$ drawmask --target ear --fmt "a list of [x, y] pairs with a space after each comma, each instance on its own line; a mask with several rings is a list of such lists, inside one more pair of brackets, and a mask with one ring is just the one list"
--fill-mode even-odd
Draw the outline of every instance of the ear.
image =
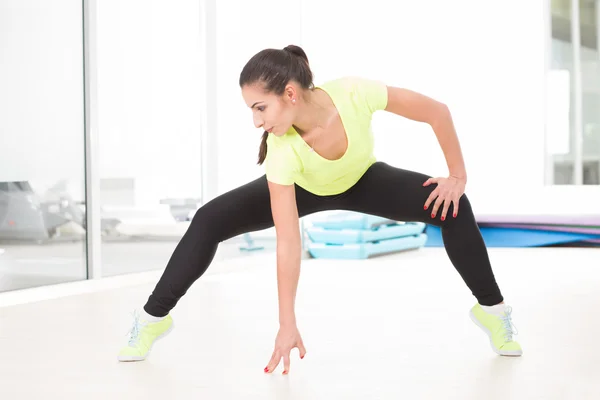
[[298, 91], [296, 87], [291, 83], [289, 83], [285, 88], [284, 93], [284, 97], [286, 101], [291, 103], [294, 104], [298, 101]]

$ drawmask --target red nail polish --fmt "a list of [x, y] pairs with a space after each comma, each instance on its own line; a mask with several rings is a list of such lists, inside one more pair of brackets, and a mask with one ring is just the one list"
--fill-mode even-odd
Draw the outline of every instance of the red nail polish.
[[283, 374], [287, 374], [287, 370], [286, 372], [284, 369]]
[[431, 216], [431, 218], [435, 218], [435, 214], [432, 213]]
[[444, 215], [443, 217], [442, 215], [441, 220], [444, 221], [445, 219]]
[[424, 208], [424, 210], [427, 210], [428, 207], [425, 205]]
[[268, 367], [265, 367], [264, 370], [264, 372], [268, 372]]
[[453, 215], [456, 219], [457, 214], [455, 213]]
[[299, 357], [302, 359], [305, 357], [303, 356]]

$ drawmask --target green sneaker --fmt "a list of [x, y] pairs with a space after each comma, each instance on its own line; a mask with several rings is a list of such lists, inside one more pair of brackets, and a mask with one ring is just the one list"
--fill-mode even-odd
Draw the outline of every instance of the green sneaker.
[[173, 318], [169, 315], [157, 322], [149, 322], [145, 320], [135, 311], [133, 324], [129, 334], [128, 345], [121, 349], [118, 356], [118, 360], [122, 362], [133, 361], [143, 361], [149, 354], [155, 341], [166, 336], [173, 328]]
[[495, 315], [487, 312], [477, 303], [470, 311], [470, 316], [473, 322], [481, 328], [489, 337], [492, 348], [497, 354], [504, 356], [522, 356], [522, 349], [518, 342], [513, 340], [513, 335], [517, 335], [516, 328], [512, 323], [511, 318], [512, 308], [507, 306], [503, 315]]

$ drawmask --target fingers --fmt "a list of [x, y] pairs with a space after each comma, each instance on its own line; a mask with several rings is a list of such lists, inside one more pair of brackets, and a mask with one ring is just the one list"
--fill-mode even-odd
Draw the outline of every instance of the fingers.
[[459, 201], [464, 191], [464, 183], [462, 186], [448, 181], [441, 178], [430, 178], [424, 182], [423, 186], [428, 186], [432, 183], [436, 183], [437, 187], [430, 193], [424, 205], [424, 209], [427, 211], [435, 200], [430, 215], [432, 219], [438, 215], [438, 211], [441, 211], [440, 218], [443, 222], [446, 218], [451, 205], [453, 205], [453, 212], [452, 214], [455, 219], [458, 215]]
[[[459, 204], [460, 198], [456, 198], [456, 196], [438, 196], [431, 212], [431, 217], [434, 218], [437, 214], [439, 207], [443, 205], [442, 211], [440, 217], [441, 221], [444, 221], [446, 218], [451, 204], [453, 207], [453, 216], [455, 219], [458, 215], [459, 209]], [[449, 198], [452, 197], [452, 199]]]
[[453, 200], [453, 217], [456, 218], [458, 214], [459, 206], [459, 202], [460, 198]]
[[285, 374], [289, 373], [290, 367], [290, 356], [289, 352], [286, 352], [283, 356], [284, 365], [284, 369], [283, 374]]
[[452, 201], [448, 199], [444, 199], [443, 202], [443, 207], [441, 215], [441, 221], [444, 221], [446, 218], [447, 213], [449, 208], [452, 203]]
[[300, 359], [303, 359], [306, 354], [306, 350], [304, 346], [303, 342], [300, 342], [298, 346]]
[[427, 210], [432, 202], [438, 197], [439, 193], [439, 188], [437, 188], [431, 192], [424, 205], [424, 209]]
[[281, 357], [279, 350], [275, 350], [273, 353], [271, 358], [267, 366], [264, 370], [265, 373], [270, 373], [274, 371], [277, 367], [279, 364]]
[[423, 184], [423, 186], [428, 186], [433, 183], [438, 183], [440, 178], [428, 178]]
[[[272, 373], [276, 369], [280, 362], [283, 357], [283, 365], [284, 369], [283, 374], [288, 374], [290, 370], [290, 359], [291, 349], [286, 351], [281, 350], [277, 349], [273, 353], [271, 358], [267, 366], [264, 370], [265, 373]], [[299, 349], [299, 355], [302, 360], [306, 354], [306, 349], [301, 341], [296, 347]]]
[[434, 218], [435, 218], [441, 205], [445, 202], [443, 198], [440, 196], [439, 198], [438, 196], [431, 211], [431, 217]]

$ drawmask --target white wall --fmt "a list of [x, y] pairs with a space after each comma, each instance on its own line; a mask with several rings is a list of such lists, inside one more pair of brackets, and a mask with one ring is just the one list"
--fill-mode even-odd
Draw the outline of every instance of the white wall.
[[[342, 7], [336, 2], [309, 0], [248, 2], [240, 0], [217, 1], [217, 88], [218, 136], [218, 192], [223, 193], [263, 174], [263, 169], [255, 164], [261, 132], [253, 127], [250, 111], [243, 103], [237, 81], [243, 65], [258, 50], [298, 43], [306, 49], [318, 82], [348, 74], [357, 74], [418, 90], [448, 103], [453, 113], [465, 155], [469, 176], [468, 193], [475, 203], [477, 213], [596, 213], [600, 197], [598, 187], [544, 187], [544, 49], [546, 38], [543, 2], [508, 1], [500, 4], [470, 0], [387, 1], [349, 2]], [[134, 177], [138, 183], [138, 203], [156, 204], [161, 197], [199, 197], [201, 184], [200, 136], [201, 78], [199, 72], [202, 59], [199, 31], [199, 0], [184, 0], [168, 3], [143, 0], [99, 1], [98, 42], [100, 165], [102, 178]], [[0, 3], [0, 152], [0, 180], [83, 180], [83, 102], [81, 8], [65, 0], [52, 2], [5, 0]], [[446, 174], [444, 159], [432, 132], [426, 127], [383, 112], [375, 115], [377, 157], [392, 164], [436, 175]]]
[[[167, 3], [155, 0], [105, 0], [98, 2], [97, 45], [99, 161], [101, 179], [130, 178], [135, 181], [135, 205], [158, 205], [160, 199], [168, 197], [199, 197], [201, 192], [201, 65], [199, 0], [181, 0]], [[0, 8], [0, 181], [30, 180], [40, 192], [60, 180], [68, 180], [76, 199], [83, 200], [84, 160], [83, 34], [81, 2], [59, 0], [51, 2], [36, 0], [2, 0]]]
[[[544, 9], [542, 1], [509, 0], [501, 3], [472, 0], [431, 0], [418, 2], [411, 0], [388, 1], [350, 2], [343, 8], [334, 2], [303, 0], [302, 40], [318, 80], [322, 81], [342, 75], [355, 74], [383, 80], [391, 85], [407, 87], [424, 93], [447, 103], [452, 111], [466, 161], [469, 180], [467, 191], [478, 214], [597, 213], [600, 196], [598, 188], [582, 187], [544, 187], [545, 51], [547, 34], [544, 28]], [[428, 127], [389, 114], [379, 113], [375, 118], [376, 152], [379, 159], [396, 166], [412, 169], [435, 175], [447, 175], [446, 164], [433, 133]]]
[[264, 173], [263, 168], [256, 165], [259, 145], [262, 132], [254, 127], [251, 112], [244, 103], [238, 83], [239, 75], [246, 62], [257, 52], [267, 47], [282, 48], [289, 44], [298, 44], [300, 40], [300, 0], [279, 1], [275, 0], [263, 0], [256, 2], [240, 0], [217, 1], [217, 56], [218, 62], [217, 85], [218, 135], [218, 172], [219, 176], [218, 189], [219, 195], [260, 176]]
[[133, 178], [135, 182], [135, 205], [158, 205], [160, 199], [168, 197], [199, 197], [201, 192], [201, 80], [200, 21], [199, 0], [180, 0], [172, 2], [141, 0], [103, 0], [98, 3], [97, 41], [98, 79], [98, 119], [100, 150], [100, 175], [101, 179], [120, 178]]
[[73, 195], [79, 200], [83, 196], [84, 164], [83, 52], [82, 10], [81, 3], [67, 0], [46, 1], [42, 0], [1, 0], [0, 5], [0, 181], [29, 180], [38, 190], [41, 186], [46, 188], [63, 179], [69, 181], [78, 188]]

